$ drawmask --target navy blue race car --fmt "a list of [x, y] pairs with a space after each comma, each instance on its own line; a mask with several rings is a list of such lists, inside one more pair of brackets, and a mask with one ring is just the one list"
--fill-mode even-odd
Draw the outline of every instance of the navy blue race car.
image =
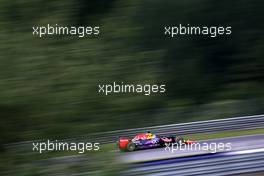
[[118, 141], [118, 145], [120, 150], [123, 151], [133, 151], [139, 149], [153, 148], [164, 147], [167, 145], [165, 144], [170, 144], [175, 143], [180, 145], [185, 144], [190, 144], [193, 142], [189, 140], [184, 140], [182, 137], [178, 136], [174, 136], [164, 137], [158, 136], [149, 132], [145, 133], [142, 133], [138, 134], [132, 139], [130, 139], [126, 137], [120, 137]]

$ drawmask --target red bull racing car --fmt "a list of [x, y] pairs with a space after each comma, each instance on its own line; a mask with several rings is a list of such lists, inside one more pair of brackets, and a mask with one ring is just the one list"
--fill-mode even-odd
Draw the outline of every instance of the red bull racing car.
[[137, 134], [134, 138], [120, 137], [118, 141], [118, 146], [121, 151], [134, 151], [140, 149], [156, 148], [160, 147], [164, 147], [167, 145], [175, 144], [179, 145], [188, 144], [194, 143], [192, 141], [188, 140], [184, 140], [182, 137], [178, 136], [170, 136], [168, 137], [158, 136], [149, 132], [145, 133]]

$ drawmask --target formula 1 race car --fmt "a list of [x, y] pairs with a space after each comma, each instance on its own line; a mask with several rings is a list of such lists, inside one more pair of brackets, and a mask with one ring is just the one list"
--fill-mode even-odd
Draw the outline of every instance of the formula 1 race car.
[[118, 146], [121, 151], [134, 151], [138, 149], [144, 149], [155, 148], [164, 147], [168, 145], [174, 144], [181, 145], [194, 143], [192, 141], [188, 140], [184, 140], [182, 137], [178, 136], [171, 136], [167, 137], [157, 136], [149, 132], [145, 133], [138, 134], [132, 139], [130, 139], [126, 137], [120, 137], [118, 141]]

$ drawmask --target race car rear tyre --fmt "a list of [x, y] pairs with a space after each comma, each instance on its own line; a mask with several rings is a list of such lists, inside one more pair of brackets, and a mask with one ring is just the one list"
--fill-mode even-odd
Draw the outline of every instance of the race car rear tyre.
[[179, 145], [185, 144], [184, 143], [184, 139], [181, 137], [180, 136], [176, 136], [175, 139], [175, 143]]
[[131, 141], [126, 145], [128, 146], [126, 148], [128, 149], [126, 150], [130, 152], [135, 150], [136, 148], [135, 144]]

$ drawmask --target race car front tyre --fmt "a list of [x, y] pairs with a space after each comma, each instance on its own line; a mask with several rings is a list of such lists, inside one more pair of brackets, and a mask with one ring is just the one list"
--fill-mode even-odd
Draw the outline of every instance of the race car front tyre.
[[128, 149], [126, 150], [130, 152], [135, 150], [136, 148], [135, 144], [131, 141], [126, 145], [128, 146], [126, 148]]

